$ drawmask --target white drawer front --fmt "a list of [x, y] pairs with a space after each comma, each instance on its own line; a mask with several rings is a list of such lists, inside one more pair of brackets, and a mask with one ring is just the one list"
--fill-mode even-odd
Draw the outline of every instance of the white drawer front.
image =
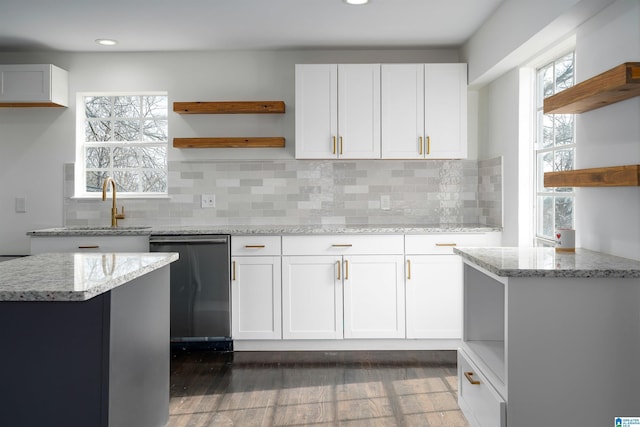
[[31, 254], [36, 254], [48, 252], [149, 252], [149, 236], [60, 236], [58, 237], [31, 237], [30, 242], [30, 246]]
[[487, 233], [440, 233], [420, 235], [405, 235], [405, 252], [408, 254], [453, 254], [453, 248], [457, 246], [464, 247], [486, 246], [488, 247], [501, 245], [501, 232], [489, 232]]
[[233, 256], [279, 256], [281, 253], [281, 236], [231, 236], [231, 252]]
[[[462, 350], [458, 350], [458, 397], [459, 405], [472, 426], [477, 427], [506, 427], [506, 403]], [[471, 381], [478, 382], [475, 384]]]
[[283, 236], [283, 255], [333, 255], [356, 254], [366, 255], [403, 254], [404, 242], [404, 236], [400, 235], [326, 235], [321, 236]]

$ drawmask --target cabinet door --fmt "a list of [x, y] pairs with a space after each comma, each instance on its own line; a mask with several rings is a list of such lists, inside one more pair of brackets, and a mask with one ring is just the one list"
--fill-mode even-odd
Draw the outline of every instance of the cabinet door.
[[462, 315], [462, 261], [458, 255], [412, 255], [405, 258], [407, 263], [406, 288], [406, 312], [407, 338], [428, 338], [461, 339]]
[[424, 64], [382, 64], [381, 69], [381, 110], [382, 158], [389, 158], [415, 159], [424, 157], [424, 142], [423, 138], [424, 128]]
[[337, 158], [337, 64], [297, 64], [295, 70], [295, 155], [299, 159], [326, 159]]
[[380, 158], [380, 64], [339, 64], [338, 69], [338, 157], [348, 159]]
[[283, 339], [341, 339], [343, 335], [343, 305], [341, 279], [342, 275], [341, 266], [342, 257], [330, 256], [284, 256], [282, 260], [283, 275], [282, 279], [283, 307]]
[[436, 159], [441, 158], [467, 158], [467, 64], [425, 64], [425, 120], [426, 158]]
[[345, 256], [343, 264], [344, 278], [344, 338], [405, 338], [404, 287], [403, 276], [404, 272], [402, 255]]
[[281, 320], [281, 272], [280, 257], [234, 257], [232, 261], [232, 339], [281, 339], [282, 335]]

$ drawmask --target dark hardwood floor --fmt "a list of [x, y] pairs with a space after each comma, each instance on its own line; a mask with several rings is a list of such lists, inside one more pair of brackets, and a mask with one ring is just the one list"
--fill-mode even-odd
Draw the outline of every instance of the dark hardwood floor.
[[454, 351], [369, 351], [347, 352], [245, 352], [177, 351], [172, 354], [171, 368], [170, 415], [169, 427], [234, 426], [428, 426], [467, 427], [468, 424], [457, 406], [456, 358]]

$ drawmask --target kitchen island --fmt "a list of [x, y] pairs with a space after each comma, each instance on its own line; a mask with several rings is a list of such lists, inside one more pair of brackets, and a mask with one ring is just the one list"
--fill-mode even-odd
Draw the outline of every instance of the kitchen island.
[[558, 253], [552, 248], [459, 248], [454, 251], [462, 257], [464, 264], [464, 279], [463, 340], [458, 356], [459, 405], [473, 427], [501, 426], [534, 427], [556, 425], [591, 427], [614, 425], [614, 417], [640, 417], [640, 372], [636, 367], [640, 352], [640, 261], [579, 249], [574, 253]]
[[3, 409], [0, 413], [0, 425], [7, 426], [63, 425], [68, 426], [165, 426], [168, 420], [169, 384], [169, 264], [177, 259], [177, 253], [50, 253], [0, 262], [0, 340], [2, 347], [0, 354], [0, 397]]

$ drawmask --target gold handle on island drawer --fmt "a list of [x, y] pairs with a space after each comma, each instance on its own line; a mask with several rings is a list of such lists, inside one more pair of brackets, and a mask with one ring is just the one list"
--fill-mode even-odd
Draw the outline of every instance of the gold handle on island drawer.
[[339, 138], [340, 143], [340, 147], [339, 154], [342, 155], [343, 153], [343, 138], [341, 135]]
[[410, 280], [411, 280], [411, 263], [409, 259], [407, 259], [407, 279]]
[[245, 245], [245, 248], [250, 249], [256, 249], [265, 248], [265, 245]]
[[464, 372], [464, 375], [469, 382], [473, 385], [479, 385], [480, 383], [480, 381], [474, 379], [473, 376], [473, 372]]
[[431, 137], [427, 136], [427, 150], [426, 154], [430, 154], [430, 138]]
[[354, 245], [350, 244], [332, 244], [332, 247], [351, 247]]
[[341, 280], [341, 265], [340, 261], [336, 261], [337, 269], [337, 280]]
[[457, 243], [436, 243], [435, 246], [442, 247], [450, 247], [457, 246]]
[[232, 281], [235, 281], [236, 279], [236, 261], [233, 261], [232, 264]]
[[423, 153], [423, 137], [421, 136], [419, 136], [419, 155], [422, 155]]
[[345, 280], [349, 280], [349, 265], [348, 260], [345, 260]]
[[336, 155], [336, 136], [333, 136], [332, 139], [333, 143], [333, 147], [332, 154]]

